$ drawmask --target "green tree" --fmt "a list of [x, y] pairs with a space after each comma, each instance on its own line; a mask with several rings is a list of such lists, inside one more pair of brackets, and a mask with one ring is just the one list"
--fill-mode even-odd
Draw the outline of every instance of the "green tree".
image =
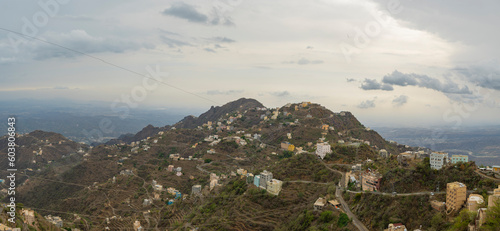
[[498, 201], [495, 206], [489, 207], [486, 212], [486, 218], [485, 222], [482, 226], [480, 230], [498, 230], [500, 226], [500, 204]]

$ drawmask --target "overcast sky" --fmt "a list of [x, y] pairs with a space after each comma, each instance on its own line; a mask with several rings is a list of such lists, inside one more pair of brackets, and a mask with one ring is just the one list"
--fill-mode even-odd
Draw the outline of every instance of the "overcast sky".
[[[40, 99], [64, 98], [82, 101], [91, 100], [114, 102], [110, 107], [126, 106], [127, 96], [136, 95], [128, 101], [128, 106], [208, 108], [212, 105], [220, 105], [242, 97], [255, 98], [268, 107], [281, 106], [289, 102], [311, 101], [319, 103], [334, 111], [351, 110], [363, 123], [373, 126], [387, 125], [406, 126], [499, 124], [500, 104], [500, 29], [500, 1], [492, 1], [328, 0], [299, 1], [295, 0], [270, 1], [258, 0], [173, 1], [144, 0], [140, 1], [118, 0], [99, 1], [51, 0], [0, 0], [0, 94], [2, 100], [27, 98]], [[160, 77], [150, 75], [158, 67], [161, 73]], [[151, 79], [161, 79], [161, 85]]]

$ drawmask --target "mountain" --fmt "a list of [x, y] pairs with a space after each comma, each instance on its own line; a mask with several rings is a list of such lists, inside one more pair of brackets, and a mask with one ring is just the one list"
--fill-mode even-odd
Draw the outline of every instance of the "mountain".
[[[19, 146], [16, 150], [16, 164], [19, 170], [28, 168], [35, 169], [43, 168], [47, 163], [59, 161], [64, 158], [68, 158], [70, 159], [77, 154], [81, 155], [89, 150], [88, 146], [73, 141], [66, 138], [60, 134], [52, 132], [48, 132], [37, 130], [24, 135], [18, 135], [15, 142]], [[0, 156], [6, 156], [8, 152], [8, 136], [3, 136], [0, 140]], [[3, 157], [0, 161], [0, 165], [3, 169], [7, 169], [8, 159]]]
[[[440, 177], [444, 172], [432, 175], [428, 165], [401, 165], [395, 155], [389, 158], [380, 158], [378, 151], [383, 148], [393, 155], [413, 148], [388, 142], [376, 132], [366, 127], [350, 112], [333, 112], [318, 104], [307, 102], [289, 104], [270, 110], [254, 99], [240, 99], [219, 107], [213, 107], [198, 117], [187, 117], [172, 127], [156, 127], [149, 125], [133, 136], [124, 136], [112, 143], [99, 145], [92, 148], [82, 147], [87, 155], [76, 154], [70, 165], [61, 152], [53, 162], [46, 162], [35, 171], [29, 171], [26, 178], [21, 178], [16, 196], [26, 207], [36, 208], [38, 213], [63, 216], [65, 227], [86, 230], [117, 230], [130, 229], [137, 220], [146, 229], [156, 228], [178, 230], [199, 228], [203, 230], [354, 230], [354, 226], [342, 211], [329, 206], [325, 213], [313, 210], [313, 205], [319, 197], [335, 199], [336, 185], [344, 180], [340, 172], [347, 172], [353, 164], [363, 163], [363, 170], [376, 169], [384, 175], [380, 191], [404, 190], [411, 193], [413, 183], [406, 181], [413, 176], [427, 180], [417, 184], [421, 189], [432, 188], [438, 182], [443, 186], [446, 182]], [[242, 169], [257, 175], [265, 170], [271, 171], [276, 179], [283, 181], [283, 187], [279, 195], [272, 195], [245, 181], [244, 177], [234, 174]], [[61, 141], [62, 137], [57, 134], [36, 132], [26, 137], [32, 140], [20, 141], [25, 147], [31, 145], [27, 152], [43, 148], [51, 143]], [[456, 178], [479, 188], [486, 185], [490, 190], [492, 183], [485, 181], [481, 184], [469, 183], [478, 178], [471, 171], [475, 165], [461, 167], [449, 166]], [[317, 145], [324, 142], [330, 143], [332, 151], [321, 160], [315, 153]], [[395, 213], [385, 210], [382, 205], [375, 206], [387, 215], [380, 222], [369, 227], [385, 227]], [[186, 196], [180, 199], [169, 193], [166, 188], [174, 188]], [[294, 145], [293, 151], [287, 151], [280, 148], [284, 141]], [[192, 195], [192, 188], [196, 185], [201, 185], [201, 196]], [[428, 201], [422, 201], [426, 213], [434, 214]], [[365, 222], [374, 219], [374, 215], [363, 214], [360, 218]], [[217, 184], [210, 183], [214, 173], [219, 179]], [[170, 165], [180, 170], [181, 174], [168, 170]], [[87, 223], [76, 220], [74, 214], [86, 219]], [[395, 198], [392, 203], [396, 205], [405, 198]], [[410, 225], [413, 229], [420, 221], [411, 221]], [[179, 159], [169, 158], [171, 154], [179, 154]], [[364, 211], [358, 207], [353, 207], [353, 211]], [[358, 203], [353, 194], [351, 203]], [[425, 228], [430, 227], [428, 223], [423, 223]]]
[[200, 115], [199, 117], [189, 116], [186, 117], [179, 122], [174, 125], [174, 127], [179, 128], [194, 128], [210, 121], [215, 121], [225, 115], [229, 113], [233, 113], [242, 112], [251, 108], [264, 107], [261, 103], [254, 99], [239, 98], [238, 100], [230, 102], [222, 106], [218, 106], [216, 107], [212, 106], [208, 111]]

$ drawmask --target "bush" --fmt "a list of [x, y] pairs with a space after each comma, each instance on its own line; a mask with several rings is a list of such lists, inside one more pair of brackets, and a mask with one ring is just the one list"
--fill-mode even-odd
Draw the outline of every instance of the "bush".
[[323, 211], [320, 215], [320, 216], [319, 220], [324, 223], [328, 223], [333, 220], [334, 216], [333, 217], [333, 212], [331, 211]]
[[338, 227], [343, 227], [347, 226], [347, 225], [349, 222], [350, 221], [346, 213], [341, 213], [340, 215], [337, 223]]
[[205, 158], [204, 163], [208, 163], [212, 162], [212, 159], [206, 159]]

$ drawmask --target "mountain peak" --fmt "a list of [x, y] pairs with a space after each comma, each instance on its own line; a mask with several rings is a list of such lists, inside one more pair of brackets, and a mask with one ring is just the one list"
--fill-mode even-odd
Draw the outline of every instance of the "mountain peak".
[[227, 103], [222, 106], [211, 106], [209, 110], [197, 117], [190, 116], [186, 117], [175, 125], [174, 126], [178, 128], [195, 128], [209, 121], [215, 121], [226, 114], [235, 112], [240, 111], [244, 111], [253, 108], [260, 107], [264, 107], [264, 105], [258, 101], [254, 99], [248, 98], [240, 98], [240, 99]]

